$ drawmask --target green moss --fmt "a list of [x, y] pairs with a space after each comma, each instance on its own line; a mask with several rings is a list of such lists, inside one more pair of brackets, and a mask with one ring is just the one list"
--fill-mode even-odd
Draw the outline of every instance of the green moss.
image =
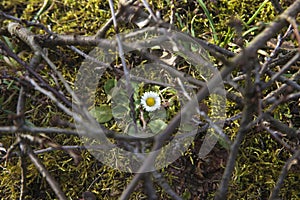
[[[245, 26], [243, 31], [246, 31], [255, 26], [257, 26], [256, 23], [261, 22], [270, 22], [276, 15], [273, 7], [269, 1], [262, 9], [260, 13], [255, 17], [251, 24], [245, 25], [248, 21], [255, 13], [262, 3], [262, 1], [258, 0], [251, 1], [247, 0], [240, 0], [242, 1], [234, 0], [221, 0], [219, 1], [204, 1], [204, 2], [212, 17], [217, 36], [220, 40], [215, 42], [224, 46], [233, 41], [233, 35], [234, 30], [228, 27], [229, 22], [235, 17], [243, 21]], [[194, 36], [204, 38], [212, 42], [213, 34], [210, 28], [208, 19], [203, 10], [197, 1], [174, 1], [174, 4], [170, 6], [174, 11], [174, 23], [181, 31], [186, 32]], [[162, 12], [164, 20], [169, 21], [171, 17], [171, 9], [165, 10], [163, 8]], [[224, 40], [229, 36], [229, 41]], [[161, 5], [166, 6], [163, 2]], [[156, 6], [158, 4], [152, 3]], [[161, 6], [157, 6], [158, 8]]]
[[[256, 199], [259, 197], [266, 200], [269, 196], [276, 182], [280, 172], [285, 162], [291, 155], [272, 139], [268, 133], [256, 131], [251, 131], [246, 137], [242, 145], [237, 161], [232, 179], [232, 182], [230, 187], [228, 199]], [[284, 192], [285, 199], [291, 199], [296, 196], [299, 198], [299, 195], [296, 190], [291, 190], [287, 193], [288, 189], [286, 187], [281, 190]], [[297, 180], [300, 175], [292, 174], [291, 175], [294, 179], [286, 179], [286, 185], [291, 184], [297, 184]]]
[[59, 1], [54, 1], [50, 0], [46, 7], [41, 14], [37, 16], [37, 15], [42, 7], [43, 2], [36, 0], [31, 0], [24, 11], [23, 17], [26, 19], [33, 20], [36, 16], [41, 23], [50, 25], [52, 31], [59, 33], [65, 33], [88, 34], [90, 35], [95, 33], [111, 16], [108, 5], [108, 2], [104, 2], [100, 4], [98, 0], [92, 0], [88, 1], [84, 0], [75, 1], [71, 0]]

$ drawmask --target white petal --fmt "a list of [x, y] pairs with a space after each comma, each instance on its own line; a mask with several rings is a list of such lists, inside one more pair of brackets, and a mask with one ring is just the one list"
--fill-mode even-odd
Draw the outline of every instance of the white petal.
[[[161, 105], [161, 101], [159, 95], [156, 93], [152, 91], [148, 92], [145, 92], [141, 98], [141, 103], [145, 110], [149, 112], [155, 111], [155, 110], [159, 109]], [[152, 106], [148, 106], [146, 102], [147, 99], [151, 97], [155, 99], [155, 104]]]

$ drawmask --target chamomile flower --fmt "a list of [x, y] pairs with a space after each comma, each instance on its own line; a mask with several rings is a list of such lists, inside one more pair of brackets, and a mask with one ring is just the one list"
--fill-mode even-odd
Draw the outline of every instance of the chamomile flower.
[[161, 100], [158, 94], [158, 93], [151, 91], [149, 92], [145, 92], [141, 98], [141, 103], [145, 110], [149, 112], [155, 111], [156, 110], [160, 108], [161, 104]]

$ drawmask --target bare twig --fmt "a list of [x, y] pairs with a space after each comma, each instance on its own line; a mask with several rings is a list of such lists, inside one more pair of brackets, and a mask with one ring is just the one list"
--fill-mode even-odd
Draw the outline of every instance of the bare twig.
[[226, 164], [226, 168], [225, 169], [218, 189], [215, 198], [215, 200], [222, 200], [226, 196], [229, 185], [229, 182], [231, 178], [232, 172], [234, 169], [236, 157], [237, 157], [240, 145], [245, 135], [249, 130], [248, 124], [252, 121], [253, 117], [254, 109], [256, 109], [253, 101], [252, 98], [255, 98], [253, 94], [254, 94], [254, 86], [253, 88], [254, 83], [251, 80], [251, 65], [247, 65], [246, 67], [245, 65], [247, 72], [246, 76], [245, 97], [245, 106], [242, 113], [242, 118], [240, 127], [237, 134], [236, 138], [231, 146], [230, 151], [229, 157]]
[[[271, 100], [274, 99], [275, 96], [279, 96], [279, 94], [286, 90], [289, 85], [290, 84], [285, 83], [283, 84], [277, 89], [272, 91], [263, 98], [263, 101], [267, 102], [265, 103], [267, 104], [273, 101]], [[296, 81], [300, 78], [300, 70], [297, 71], [297, 72], [293, 74], [289, 80], [290, 81], [295, 83], [296, 85]], [[292, 87], [294, 88], [293, 85]], [[300, 90], [300, 87], [299, 88]]]
[[300, 55], [300, 53], [297, 53], [294, 57], [285, 64], [281, 69], [281, 70], [273, 75], [272, 74], [271, 80], [270, 80], [266, 83], [262, 89], [264, 89], [270, 86], [274, 81], [278, 80], [279, 77], [287, 70], [299, 59]]
[[[260, 34], [250, 42], [243, 52], [234, 57], [230, 66], [223, 68], [221, 72], [221, 78], [225, 78], [230, 74], [232, 70], [239, 66], [245, 65], [245, 61], [251, 60], [259, 48], [261, 47], [271, 38], [285, 26], [287, 25], [286, 18], [285, 16], [295, 17], [300, 10], [300, 0], [298, 0], [291, 6], [275, 21]], [[139, 173], [135, 175], [135, 176], [131, 182], [123, 192], [121, 198], [122, 199], [128, 199], [129, 195], [134, 189], [136, 185], [141, 178], [143, 172], [149, 171], [149, 167], [154, 163], [157, 153], [153, 153], [148, 156], [139, 170]], [[170, 136], [176, 128], [180, 118], [179, 114], [172, 119], [167, 127], [163, 132], [155, 137], [156, 141], [154, 147], [153, 145], [152, 151], [157, 151]], [[226, 174], [224, 174], [225, 180], [221, 186], [221, 190], [217, 195], [216, 199], [223, 199], [226, 194], [227, 190], [225, 184], [229, 182], [230, 177], [234, 164], [235, 157], [238, 152], [233, 152], [231, 161], [233, 162], [228, 169]], [[236, 141], [232, 148], [236, 151], [239, 150], [235, 147], [238, 147], [247, 129], [241, 128], [239, 136]], [[204, 87], [197, 93], [198, 102], [204, 98], [209, 94], [208, 87]], [[213, 88], [219, 84], [220, 80], [220, 76], [214, 76], [208, 83], [209, 88]], [[249, 120], [246, 115], [243, 120], [243, 126], [247, 126]], [[189, 106], [194, 105], [191, 103], [186, 105], [182, 110], [183, 114]], [[249, 108], [245, 109], [248, 110]]]
[[288, 174], [288, 172], [292, 166], [292, 165], [299, 164], [300, 154], [300, 150], [297, 150], [291, 158], [287, 161], [282, 169], [282, 170], [274, 188], [269, 197], [269, 200], [277, 200], [279, 197], [280, 188], [281, 188], [284, 182], [284, 181]]
[[151, 173], [145, 173], [143, 177], [143, 181], [144, 191], [147, 195], [147, 199], [152, 200], [156, 200], [157, 198], [156, 192], [153, 182], [151, 175]]
[[55, 34], [57, 35], [36, 35], [36, 39], [39, 44], [43, 47], [51, 47], [54, 45], [58, 45], [63, 46], [68, 45], [72, 45], [77, 46], [75, 45], [86, 46], [97, 46], [99, 45], [103, 47], [111, 47], [117, 43], [112, 41], [108, 39], [99, 39], [94, 36], [72, 35]]
[[101, 66], [107, 68], [112, 69], [109, 64], [102, 62], [95, 58], [86, 54], [77, 48], [73, 46], [69, 46], [69, 48], [78, 54], [82, 56], [89, 61], [99, 64], [99, 66]]
[[103, 25], [99, 31], [98, 31], [94, 37], [96, 39], [104, 38], [106, 33], [113, 24], [114, 16], [117, 20], [123, 14], [127, 11], [126, 8], [131, 5], [134, 1], [132, 0], [128, 0], [130, 1], [120, 1], [119, 4], [119, 8], [115, 14], [113, 13], [112, 12], [112, 17], [106, 22], [104, 26]]
[[49, 34], [52, 34], [52, 32], [46, 27], [42, 24], [29, 21], [20, 19], [20, 18], [15, 17], [11, 15], [7, 14], [2, 11], [0, 11], [0, 18], [3, 18], [12, 20], [22, 24], [25, 24], [27, 26], [34, 26], [39, 28], [43, 30]]
[[26, 152], [26, 148], [22, 142], [20, 142], [20, 146], [19, 144], [21, 151], [20, 157], [21, 167], [21, 183], [20, 194], [20, 198], [18, 199], [23, 200], [26, 194], [27, 190], [26, 183], [27, 185], [27, 177], [26, 179], [27, 173], [27, 164], [26, 155], [27, 157]]
[[286, 134], [288, 138], [294, 138], [298, 137], [298, 133], [297, 130], [294, 129], [289, 127], [289, 126], [285, 124], [280, 122], [280, 121], [275, 119], [268, 113], [264, 113], [263, 118], [268, 122], [269, 122], [271, 127], [277, 130], [282, 133]]
[[38, 91], [49, 97], [52, 101], [56, 103], [58, 107], [64, 111], [64, 112], [70, 116], [77, 116], [77, 115], [64, 105], [52, 94], [52, 92], [46, 90], [41, 87], [36, 81], [32, 79], [27, 76], [26, 76], [23, 78], [27, 81]]
[[[19, 132], [29, 132], [33, 134], [38, 134], [42, 133], [47, 134], [56, 134], [77, 135], [88, 135], [84, 133], [86, 132], [82, 130], [80, 130], [64, 129], [53, 127], [32, 127], [24, 125], [20, 127], [14, 126], [1, 126], [0, 129], [0, 133], [3, 134], [9, 134]], [[121, 141], [146, 141], [150, 142], [154, 140], [155, 139], [151, 137], [147, 138], [143, 138], [135, 137], [128, 135], [120, 134], [111, 130], [106, 129], [100, 125], [101, 129], [102, 130], [92, 130], [95, 135], [99, 135], [103, 132], [108, 138], [115, 139]]]
[[117, 34], [116, 37], [118, 46], [119, 54], [122, 63], [123, 69], [124, 74], [126, 83], [126, 89], [129, 100], [130, 113], [130, 117], [132, 118], [135, 130], [136, 133], [138, 130], [136, 122], [136, 116], [133, 96], [134, 92], [131, 83], [130, 79], [131, 80], [128, 68], [125, 60], [123, 47], [121, 39], [118, 31], [118, 27], [116, 18], [113, 6], [113, 1], [111, 0], [109, 0], [109, 3], [113, 19], [114, 28]]
[[37, 154], [42, 154], [54, 151], [61, 150], [67, 151], [68, 150], [109, 150], [106, 145], [86, 145], [84, 146], [75, 145], [71, 146], [60, 146], [59, 148], [55, 147], [50, 147], [43, 149], [35, 150], [34, 153]]
[[12, 145], [9, 145], [11, 146], [7, 149], [6, 154], [6, 155], [1, 158], [0, 163], [4, 161], [6, 161], [10, 158], [14, 151], [14, 150], [18, 148], [21, 140], [20, 139], [18, 136], [16, 140]]
[[4, 50], [7, 54], [9, 56], [15, 60], [22, 66], [24, 66], [27, 71], [38, 80], [41, 84], [42, 85], [55, 95], [55, 96], [59, 98], [67, 105], [71, 107], [72, 107], [72, 103], [63, 95], [49, 85], [38, 73], [34, 71], [34, 69], [30, 67], [27, 63], [22, 60], [10, 49], [1, 41], [0, 42], [0, 48]]
[[278, 0], [271, 0], [272, 4], [277, 12], [280, 13], [284, 12], [283, 11], [283, 10]]
[[[294, 89], [300, 91], [300, 85], [296, 82], [284, 77], [285, 76], [279, 76], [277, 77], [278, 81], [282, 82], [290, 86]], [[271, 77], [276, 73], [269, 71], [265, 72]]]
[[147, 10], [152, 18], [153, 18], [155, 22], [159, 22], [159, 20], [156, 16], [152, 10], [150, 6], [146, 0], [141, 0], [144, 6]]
[[298, 30], [298, 26], [296, 21], [295, 18], [291, 17], [288, 17], [287, 20], [288, 21], [290, 22], [294, 30], [293, 32], [297, 40], [298, 44], [298, 50], [300, 53], [300, 35]]
[[288, 144], [282, 140], [279, 136], [278, 132], [273, 130], [266, 126], [262, 124], [262, 126], [266, 131], [270, 133], [272, 137], [286, 149], [290, 152], [293, 153], [295, 153], [295, 150]]
[[153, 173], [152, 171], [153, 178], [154, 176], [156, 183], [157, 181], [159, 185], [163, 188], [166, 193], [170, 195], [171, 198], [175, 200], [182, 200], [182, 198], [178, 195], [176, 193], [171, 187], [165, 179], [162, 174], [156, 171], [154, 171]]
[[24, 144], [24, 152], [25, 150], [27, 154], [30, 159], [37, 169], [41, 174], [47, 181], [50, 186], [56, 195], [58, 199], [63, 200], [67, 200], [67, 198], [64, 193], [61, 189], [58, 182], [57, 182], [45, 167], [38, 157], [36, 156], [30, 146], [26, 144]]

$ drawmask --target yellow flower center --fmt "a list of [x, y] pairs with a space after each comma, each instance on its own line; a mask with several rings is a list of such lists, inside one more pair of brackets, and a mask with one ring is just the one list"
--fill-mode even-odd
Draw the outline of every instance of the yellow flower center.
[[148, 107], [149, 105], [151, 107], [155, 105], [155, 99], [152, 97], [150, 97], [146, 99], [146, 103]]

